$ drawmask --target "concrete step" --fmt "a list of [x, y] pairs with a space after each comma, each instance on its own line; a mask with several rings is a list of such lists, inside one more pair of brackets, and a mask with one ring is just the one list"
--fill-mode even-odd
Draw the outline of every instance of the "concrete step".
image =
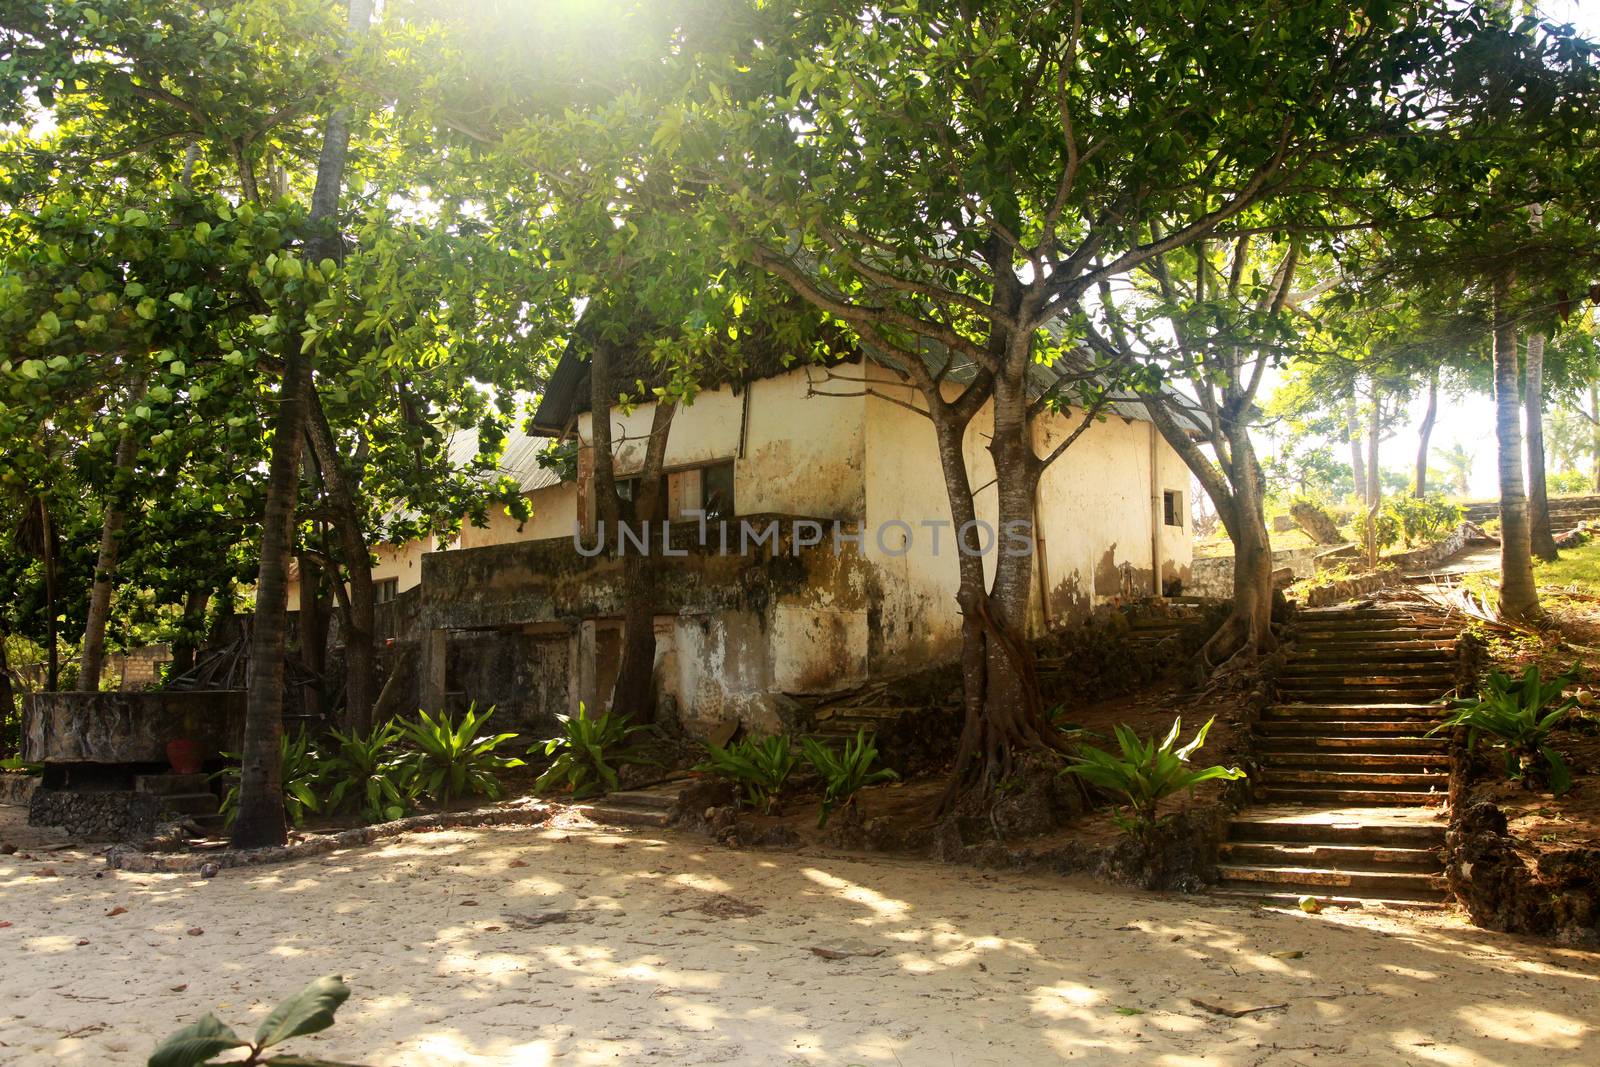
[[202, 773], [183, 775], [171, 773], [148, 775], [136, 775], [134, 779], [134, 789], [138, 792], [157, 795], [194, 794], [208, 791], [209, 775]]
[[1262, 754], [1263, 764], [1270, 769], [1319, 768], [1333, 770], [1398, 771], [1422, 769], [1448, 770], [1449, 758], [1447, 753], [1350, 752], [1271, 750]]
[[1425, 736], [1429, 725], [1426, 721], [1338, 720], [1275, 720], [1260, 722], [1255, 729], [1265, 739], [1280, 739], [1297, 742], [1308, 737], [1348, 739], [1383, 739], [1434, 740]]
[[163, 810], [183, 815], [195, 816], [216, 815], [220, 806], [220, 801], [215, 794], [208, 792], [184, 794], [162, 794], [162, 802]]
[[1263, 866], [1332, 869], [1351, 872], [1366, 871], [1438, 874], [1441, 869], [1440, 849], [1436, 848], [1315, 842], [1229, 841], [1221, 844], [1220, 861], [1229, 865]]
[[594, 802], [576, 805], [572, 808], [594, 822], [608, 825], [665, 828], [669, 823], [669, 813], [665, 810], [655, 810], [625, 805], [612, 804], [602, 800]]
[[1424, 642], [1438, 645], [1454, 641], [1458, 636], [1457, 631], [1446, 627], [1401, 625], [1386, 626], [1365, 625], [1300, 629], [1297, 633], [1297, 647], [1333, 647], [1355, 643], [1379, 645]]
[[1394, 661], [1455, 663], [1457, 655], [1454, 642], [1397, 641], [1393, 642], [1354, 642], [1338, 645], [1314, 644], [1297, 644], [1290, 657], [1290, 662], [1294, 664], [1305, 662], [1389, 662]]
[[1372, 660], [1366, 662], [1353, 658], [1345, 661], [1290, 661], [1279, 674], [1280, 680], [1293, 679], [1304, 679], [1327, 683], [1345, 679], [1363, 682], [1371, 682], [1381, 679], [1393, 679], [1407, 683], [1422, 679], [1430, 680], [1437, 678], [1453, 684], [1455, 676], [1454, 661], [1418, 662], [1407, 660], [1382, 661]]
[[1428, 792], [1434, 788], [1443, 793], [1448, 785], [1448, 776], [1443, 773], [1430, 773], [1423, 771], [1327, 770], [1312, 768], [1285, 768], [1269, 767], [1263, 771], [1264, 781], [1271, 787], [1330, 787], [1344, 789], [1366, 789], [1377, 788], [1396, 791]]
[[1410, 812], [1389, 808], [1333, 808], [1314, 810], [1299, 806], [1278, 807], [1254, 806], [1230, 823], [1228, 836], [1230, 841], [1253, 842], [1278, 842], [1390, 847], [1439, 850], [1444, 845], [1446, 829], [1444, 822], [1430, 819], [1422, 808]]
[[1313, 895], [1325, 891], [1345, 891], [1348, 896], [1365, 896], [1362, 891], [1376, 891], [1371, 895], [1384, 899], [1443, 899], [1447, 892], [1442, 874], [1396, 871], [1351, 871], [1318, 867], [1267, 865], [1218, 864], [1219, 885], [1232, 889], [1261, 886], [1271, 891], [1285, 891]]
[[1351, 752], [1400, 753], [1419, 753], [1447, 757], [1448, 743], [1443, 736], [1423, 737], [1388, 735], [1356, 736], [1258, 732], [1255, 739], [1257, 749], [1266, 755], [1273, 756], [1280, 752], [1337, 754]]
[[1355, 706], [1376, 703], [1427, 703], [1445, 696], [1449, 691], [1449, 687], [1406, 687], [1358, 686], [1303, 688], [1292, 684], [1280, 689], [1280, 695], [1288, 701], [1311, 704], [1337, 705], [1342, 704]]
[[1342, 721], [1373, 720], [1390, 721], [1411, 720], [1426, 723], [1434, 722], [1444, 709], [1440, 706], [1428, 702], [1412, 701], [1399, 702], [1331, 703], [1306, 701], [1277, 703], [1263, 710], [1262, 722], [1278, 720], [1335, 720]]
[[1217, 887], [1211, 890], [1212, 896], [1226, 900], [1297, 909], [1300, 896], [1313, 896], [1324, 906], [1347, 908], [1365, 908], [1376, 907], [1436, 911], [1451, 906], [1445, 896], [1416, 899], [1360, 897], [1322, 892], [1269, 892], [1265, 887], [1257, 888], [1258, 883], [1246, 883], [1236, 887]]
[[1330, 807], [1346, 805], [1415, 807], [1425, 802], [1426, 797], [1436, 796], [1443, 800], [1444, 793], [1431, 794], [1412, 791], [1381, 788], [1364, 789], [1328, 787], [1302, 787], [1282, 785], [1272, 785], [1257, 790], [1256, 795], [1261, 802], [1305, 805], [1309, 807]]

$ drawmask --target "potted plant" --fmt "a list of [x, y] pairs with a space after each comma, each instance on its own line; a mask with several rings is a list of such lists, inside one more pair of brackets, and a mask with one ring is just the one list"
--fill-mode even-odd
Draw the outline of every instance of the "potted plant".
[[194, 722], [192, 713], [185, 712], [176, 737], [166, 743], [165, 750], [172, 772], [179, 775], [190, 775], [200, 773], [207, 754], [207, 747], [203, 742], [192, 739], [199, 733]]

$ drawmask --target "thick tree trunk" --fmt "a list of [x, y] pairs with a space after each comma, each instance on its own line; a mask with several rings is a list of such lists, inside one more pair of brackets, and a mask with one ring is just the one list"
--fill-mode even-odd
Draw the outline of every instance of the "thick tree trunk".
[[1413, 496], [1419, 499], [1426, 497], [1428, 489], [1428, 466], [1431, 436], [1436, 422], [1438, 411], [1438, 373], [1436, 368], [1429, 376], [1428, 399], [1424, 417], [1419, 428], [1419, 446], [1416, 467], [1416, 475]]
[[654, 721], [656, 698], [654, 682], [656, 643], [654, 624], [658, 572], [661, 565], [661, 538], [665, 537], [663, 525], [666, 510], [660, 486], [667, 442], [676, 405], [658, 399], [653, 413], [650, 436], [635, 500], [635, 524], [642, 529], [644, 543], [651, 547], [648, 555], [632, 553], [624, 557], [625, 586], [628, 591], [618, 675], [612, 692], [611, 707], [638, 723]]
[[1377, 382], [1372, 383], [1372, 406], [1368, 416], [1367, 451], [1367, 472], [1365, 526], [1365, 538], [1368, 568], [1376, 568], [1380, 553], [1377, 537], [1377, 517], [1382, 505], [1382, 496], [1380, 454], [1382, 397]]
[[1539, 558], [1550, 562], [1560, 558], [1551, 527], [1545, 469], [1545, 451], [1543, 429], [1543, 375], [1546, 338], [1542, 333], [1535, 332], [1529, 335], [1526, 346], [1523, 405], [1526, 438], [1527, 488], [1531, 552]]
[[255, 848], [281, 845], [286, 838], [280, 759], [284, 689], [287, 587], [295, 529], [295, 511], [311, 369], [295, 343], [285, 348], [285, 366], [273, 428], [274, 436], [267, 480], [252, 635], [238, 813], [231, 835], [234, 848]]
[[[288, 566], [293, 544], [300, 463], [313, 378], [311, 363], [295, 343], [286, 347], [266, 490], [242, 757], [238, 813], [231, 840], [236, 849], [281, 845], [286, 839], [279, 752], [282, 730], [285, 620]], [[328, 116], [308, 220], [316, 231], [305, 245], [310, 259], [340, 258], [343, 245], [335, 230], [350, 136], [350, 112], [341, 108]], [[352, 36], [364, 33], [372, 20], [373, 0], [348, 0], [348, 27]]]
[[338, 538], [348, 580], [348, 597], [340, 602], [344, 608], [346, 671], [345, 696], [345, 727], [353, 733], [364, 736], [372, 729], [372, 709], [377, 693], [375, 597], [370, 551], [354, 490], [321, 405], [314, 394], [310, 397], [307, 430], [332, 513], [334, 530]]
[[1368, 503], [1367, 477], [1364, 459], [1357, 402], [1353, 386], [1346, 400], [1346, 431], [1351, 460], [1353, 479], [1353, 490], [1356, 496], [1363, 504]]
[[1533, 572], [1529, 520], [1524, 484], [1516, 325], [1508, 307], [1512, 278], [1506, 273], [1494, 279], [1495, 319], [1493, 334], [1493, 356], [1501, 520], [1501, 559], [1500, 614], [1513, 619], [1530, 619], [1541, 613]]
[[[1211, 486], [1218, 473], [1190, 441], [1178, 450], [1198, 478], [1206, 485], [1234, 548], [1233, 603], [1228, 617], [1201, 650], [1201, 661], [1208, 669], [1248, 667], [1277, 646], [1272, 628], [1273, 580], [1273, 554], [1265, 514], [1264, 478], [1247, 427], [1236, 424], [1225, 428], [1228, 461], [1222, 468], [1227, 484]], [[1182, 432], [1168, 419], [1156, 419], [1165, 436]]]
[[[107, 495], [97, 560], [87, 610], [81, 653], [79, 689], [98, 692], [103, 671], [105, 636], [120, 554], [120, 534], [126, 519], [126, 503], [127, 483], [139, 451], [138, 439], [132, 430], [126, 430], [120, 435], [115, 456], [112, 485]], [[146, 386], [141, 380], [133, 387], [128, 406], [137, 405], [143, 398]]]

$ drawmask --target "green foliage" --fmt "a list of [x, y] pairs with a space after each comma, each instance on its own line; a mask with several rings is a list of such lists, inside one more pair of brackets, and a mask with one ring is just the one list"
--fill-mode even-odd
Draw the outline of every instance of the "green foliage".
[[695, 770], [728, 779], [744, 787], [747, 802], [764, 814], [771, 814], [786, 781], [798, 762], [791, 750], [789, 737], [780, 734], [757, 740], [748, 738], [723, 747], [707, 743], [708, 758], [696, 766]]
[[1552, 496], [1565, 495], [1579, 495], [1591, 492], [1594, 486], [1594, 478], [1586, 472], [1574, 468], [1547, 475], [1547, 493]]
[[402, 818], [411, 808], [416, 798], [417, 782], [412, 763], [398, 747], [404, 735], [399, 724], [392, 720], [377, 726], [366, 736], [329, 731], [335, 752], [326, 764], [325, 775], [334, 784], [327, 797], [327, 810], [334, 812], [350, 807], [357, 807], [365, 821], [372, 823]]
[[630, 723], [628, 719], [611, 711], [604, 711], [598, 718], [589, 716], [581, 702], [576, 716], [558, 716], [563, 728], [563, 733], [544, 742], [534, 750], [556, 758], [537, 780], [536, 788], [544, 790], [556, 787], [566, 789], [576, 800], [591, 797], [619, 788], [617, 768], [625, 764], [644, 764], [652, 762], [637, 746], [629, 744], [629, 739], [649, 727]]
[[1571, 786], [1571, 775], [1559, 751], [1548, 743], [1550, 733], [1578, 704], [1577, 697], [1563, 697], [1564, 689], [1576, 679], [1577, 666], [1547, 682], [1543, 680], [1537, 663], [1528, 667], [1521, 679], [1515, 679], [1499, 671], [1492, 671], [1477, 699], [1456, 699], [1453, 711], [1429, 734], [1459, 727], [1468, 729], [1468, 749], [1474, 749], [1483, 734], [1495, 738], [1504, 750], [1506, 775], [1533, 789], [1540, 759], [1544, 761], [1549, 786], [1556, 796], [1565, 793]]
[[244, 1040], [230, 1027], [210, 1013], [166, 1038], [147, 1059], [147, 1067], [197, 1067], [214, 1062], [213, 1057], [235, 1049], [248, 1049], [248, 1056], [244, 1060], [231, 1059], [226, 1062], [249, 1064], [271, 1063], [298, 1064], [314, 1067], [323, 1062], [302, 1057], [261, 1059], [265, 1051], [291, 1039], [320, 1032], [332, 1026], [337, 1011], [348, 998], [351, 992], [340, 976], [325, 976], [314, 981], [275, 1008], [259, 1026], [252, 1041]]
[[[285, 811], [290, 823], [297, 827], [303, 825], [306, 814], [320, 812], [321, 804], [318, 793], [322, 785], [323, 760], [306, 732], [302, 730], [292, 737], [284, 733], [280, 741], [280, 775]], [[212, 776], [232, 783], [225, 794], [220, 809], [230, 827], [238, 814], [241, 767], [236, 763]], [[225, 758], [238, 761], [238, 754], [222, 753]]]
[[834, 808], [852, 805], [856, 794], [863, 787], [900, 778], [897, 773], [887, 768], [872, 769], [878, 757], [878, 749], [868, 738], [864, 729], [860, 729], [853, 740], [847, 740], [839, 752], [807, 736], [802, 742], [806, 759], [822, 779], [824, 790], [818, 826], [824, 826]]
[[1242, 770], [1218, 765], [1196, 769], [1189, 764], [1189, 757], [1202, 746], [1214, 719], [1208, 719], [1188, 744], [1178, 746], [1182, 718], [1175, 718], [1170, 730], [1159, 744], [1153, 739], [1141, 740], [1128, 725], [1114, 727], [1120, 753], [1085, 745], [1078, 748], [1074, 762], [1062, 772], [1078, 775], [1096, 787], [1124, 796], [1132, 815], [1115, 814], [1117, 825], [1135, 836], [1145, 836], [1159, 825], [1157, 811], [1162, 798], [1213, 779], [1234, 780], [1246, 776]]
[[1381, 547], [1388, 547], [1402, 539], [1407, 549], [1418, 543], [1426, 544], [1439, 540], [1455, 529], [1462, 520], [1464, 513], [1461, 505], [1436, 497], [1395, 496], [1385, 502], [1377, 518], [1378, 538]]
[[484, 795], [496, 800], [502, 795], [498, 772], [525, 765], [522, 759], [498, 754], [496, 748], [515, 737], [515, 733], [485, 734], [478, 733], [495, 711], [492, 707], [479, 716], [473, 703], [457, 723], [445, 712], [436, 718], [420, 710], [416, 721], [400, 723], [402, 734], [417, 750], [408, 757], [417, 788], [443, 806], [458, 798], [471, 795]]
[[34, 776], [42, 774], [43, 768], [43, 763], [26, 762], [19, 755], [0, 759], [0, 772], [20, 774]]

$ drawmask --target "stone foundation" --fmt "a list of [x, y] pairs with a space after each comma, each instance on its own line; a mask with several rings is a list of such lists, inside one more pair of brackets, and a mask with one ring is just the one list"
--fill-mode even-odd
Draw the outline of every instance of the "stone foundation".
[[39, 788], [33, 794], [29, 803], [28, 824], [34, 826], [58, 826], [75, 838], [92, 841], [126, 841], [147, 837], [156, 829], [163, 806], [163, 798], [155, 795], [127, 790], [107, 790], [81, 791]]
[[1506, 815], [1493, 803], [1480, 801], [1454, 820], [1446, 839], [1446, 874], [1451, 889], [1476, 925], [1504, 932], [1551, 935], [1566, 943], [1589, 947], [1600, 945], [1600, 849], [1584, 848], [1545, 853], [1532, 865], [1518, 853], [1516, 839], [1508, 833]]
[[17, 806], [27, 806], [40, 782], [39, 776], [11, 773], [0, 773], [0, 805]]

